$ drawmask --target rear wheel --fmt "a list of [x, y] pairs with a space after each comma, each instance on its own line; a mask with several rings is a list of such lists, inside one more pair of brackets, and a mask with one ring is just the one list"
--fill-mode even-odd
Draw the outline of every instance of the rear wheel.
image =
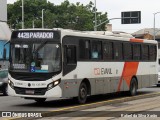
[[129, 92], [131, 96], [133, 96], [137, 94], [138, 85], [136, 79], [137, 78], [132, 78], [130, 85], [130, 89]]
[[83, 104], [86, 102], [87, 98], [87, 86], [85, 82], [82, 82], [79, 88], [78, 101], [78, 103]]
[[34, 100], [38, 103], [44, 103], [46, 99], [47, 98], [38, 98]]

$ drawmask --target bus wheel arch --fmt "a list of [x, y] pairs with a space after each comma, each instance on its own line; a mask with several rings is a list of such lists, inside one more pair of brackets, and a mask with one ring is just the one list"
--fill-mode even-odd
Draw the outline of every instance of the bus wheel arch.
[[135, 76], [133, 76], [130, 83], [129, 93], [131, 96], [135, 96], [137, 94], [138, 84], [137, 77]]

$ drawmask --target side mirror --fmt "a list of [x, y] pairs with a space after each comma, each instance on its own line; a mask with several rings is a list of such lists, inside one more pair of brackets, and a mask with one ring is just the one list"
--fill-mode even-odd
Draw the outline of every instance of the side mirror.
[[3, 59], [6, 60], [6, 48], [4, 48], [3, 51]]

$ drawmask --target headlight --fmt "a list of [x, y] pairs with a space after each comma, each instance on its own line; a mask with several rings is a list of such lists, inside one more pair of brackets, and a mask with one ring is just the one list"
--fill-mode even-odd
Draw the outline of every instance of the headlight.
[[61, 79], [57, 79], [59, 80], [54, 81], [48, 85], [48, 89], [46, 90], [49, 90], [56, 86], [60, 83]]
[[8, 85], [9, 83], [10, 87], [14, 89], [14, 83], [10, 80], [8, 80]]
[[59, 80], [52, 83], [54, 83], [54, 87], [55, 86], [59, 84]]

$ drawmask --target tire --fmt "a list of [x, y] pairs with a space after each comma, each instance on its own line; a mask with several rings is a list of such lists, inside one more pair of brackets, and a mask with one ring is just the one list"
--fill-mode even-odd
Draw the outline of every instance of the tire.
[[38, 103], [44, 103], [46, 99], [47, 98], [38, 98], [34, 100]]
[[78, 101], [79, 104], [84, 104], [86, 102], [87, 98], [87, 85], [83, 82], [82, 82], [79, 88]]
[[2, 91], [4, 96], [8, 96], [8, 85], [5, 85], [3, 89], [3, 91]]
[[130, 89], [129, 92], [131, 96], [135, 96], [137, 93], [138, 85], [136, 79], [137, 78], [132, 78], [130, 85]]

